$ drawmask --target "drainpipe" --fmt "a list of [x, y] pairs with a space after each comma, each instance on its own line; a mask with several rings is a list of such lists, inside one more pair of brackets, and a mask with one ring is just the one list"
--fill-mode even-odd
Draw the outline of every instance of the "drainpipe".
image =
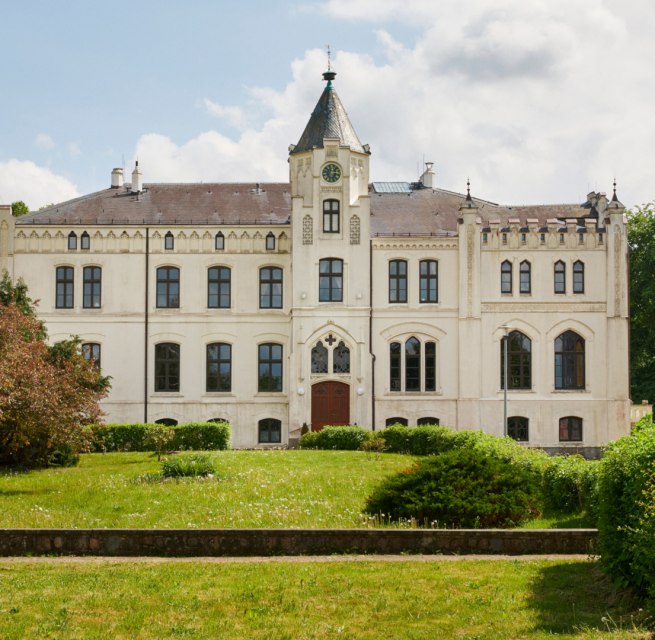
[[149, 300], [149, 229], [147, 226], [145, 230], [146, 235], [145, 242], [145, 288], [144, 311], [144, 423], [148, 423], [148, 353], [149, 331], [149, 308], [148, 304]]
[[372, 430], [375, 431], [376, 419], [375, 391], [375, 369], [376, 357], [373, 351], [373, 298], [373, 255], [372, 240], [369, 240], [369, 351], [372, 357], [371, 382], [371, 408]]

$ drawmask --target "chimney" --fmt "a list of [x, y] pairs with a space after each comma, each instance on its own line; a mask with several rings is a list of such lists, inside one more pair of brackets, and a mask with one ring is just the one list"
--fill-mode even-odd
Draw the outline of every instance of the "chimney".
[[138, 159], [135, 165], [135, 169], [133, 170], [132, 175], [131, 192], [137, 194], [142, 192], [142, 175], [139, 169], [138, 164]]
[[420, 182], [424, 188], [428, 188], [432, 189], [436, 187], [436, 177], [435, 173], [432, 168], [434, 163], [432, 162], [426, 162], [424, 171], [420, 178]]
[[117, 189], [123, 186], [123, 168], [114, 168], [111, 173], [111, 189]]

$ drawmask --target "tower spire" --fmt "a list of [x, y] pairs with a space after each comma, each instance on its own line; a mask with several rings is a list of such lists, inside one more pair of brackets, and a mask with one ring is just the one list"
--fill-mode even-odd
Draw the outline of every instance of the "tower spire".
[[331, 65], [331, 53], [330, 44], [326, 45], [327, 51], [327, 59], [328, 63], [327, 67], [327, 71], [323, 73], [323, 78], [327, 81], [326, 90], [332, 89], [332, 80], [334, 80], [336, 76], [336, 72], [333, 71]]

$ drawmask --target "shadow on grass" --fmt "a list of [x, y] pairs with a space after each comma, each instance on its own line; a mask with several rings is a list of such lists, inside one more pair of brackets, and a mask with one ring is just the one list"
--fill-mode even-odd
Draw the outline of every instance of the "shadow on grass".
[[[591, 561], [544, 566], [531, 586], [527, 605], [536, 612], [538, 621], [537, 628], [550, 634], [582, 634], [587, 631], [594, 630], [611, 634], [620, 630], [645, 629], [646, 621], [639, 601], [629, 593], [614, 586], [602, 572], [597, 562]], [[645, 633], [644, 638], [654, 637]]]

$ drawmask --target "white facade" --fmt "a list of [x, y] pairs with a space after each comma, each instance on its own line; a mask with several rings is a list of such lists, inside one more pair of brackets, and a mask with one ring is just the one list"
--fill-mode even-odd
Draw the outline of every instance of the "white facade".
[[[75, 334], [98, 347], [103, 372], [112, 377], [112, 391], [103, 404], [109, 422], [228, 419], [236, 448], [283, 443], [299, 436], [302, 425], [344, 422], [379, 429], [396, 417], [413, 424], [431, 417], [452, 428], [503, 433], [502, 341], [506, 331], [522, 341], [522, 352], [509, 355], [508, 413], [513, 434], [527, 437], [528, 445], [590, 451], [626, 433], [629, 427], [627, 243], [623, 205], [593, 192], [585, 204], [507, 208], [436, 188], [430, 164], [421, 183], [369, 183], [369, 149], [360, 144], [329, 82], [299, 144], [290, 148], [290, 183], [285, 185], [159, 185], [140, 182], [136, 191], [114, 174], [112, 188], [15, 220], [7, 207], [0, 207], [0, 267], [25, 280], [53, 341]], [[208, 364], [208, 345], [224, 345], [217, 362]], [[157, 345], [174, 345], [172, 361], [164, 362]]]

